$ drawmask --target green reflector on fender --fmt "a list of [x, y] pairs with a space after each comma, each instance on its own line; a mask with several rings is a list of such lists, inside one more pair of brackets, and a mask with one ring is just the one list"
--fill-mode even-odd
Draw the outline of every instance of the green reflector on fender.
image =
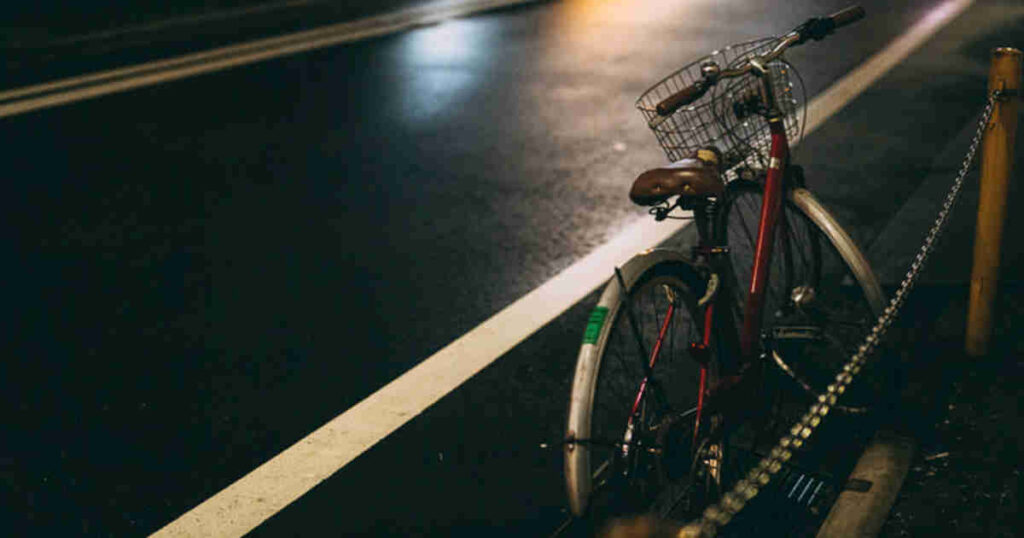
[[584, 344], [594, 344], [597, 340], [602, 326], [608, 312], [608, 308], [606, 307], [598, 306], [592, 311], [588, 320], [584, 334], [583, 341]]

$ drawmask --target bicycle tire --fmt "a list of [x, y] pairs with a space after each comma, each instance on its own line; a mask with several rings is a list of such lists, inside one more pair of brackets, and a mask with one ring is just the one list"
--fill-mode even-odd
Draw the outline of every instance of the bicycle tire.
[[[622, 287], [614, 277], [606, 287], [590, 318], [578, 357], [569, 405], [565, 454], [565, 479], [570, 508], [573, 514], [598, 520], [602, 517], [630, 511], [644, 511], [671, 482], [678, 479], [692, 456], [672, 447], [693, 445], [676, 442], [678, 436], [689, 437], [694, 428], [683, 423], [693, 418], [699, 383], [699, 364], [689, 356], [688, 343], [697, 340], [703, 325], [696, 302], [706, 290], [706, 280], [680, 253], [669, 250], [653, 250], [633, 258], [621, 268]], [[629, 319], [631, 309], [647, 349], [651, 350], [663, 319], [657, 313], [667, 309], [668, 301], [661, 288], [669, 285], [677, 297], [677, 305], [663, 349], [652, 371], [658, 385], [646, 393], [641, 406], [643, 416], [632, 442], [641, 446], [663, 445], [661, 454], [655, 455], [643, 450], [632, 450], [632, 462], [621, 457], [621, 451], [603, 442], [623, 440], [633, 399], [644, 375], [640, 351], [636, 348]], [[710, 384], [717, 375], [716, 360], [711, 352], [705, 382]]]
[[[804, 392], [813, 397], [820, 393], [831, 380], [840, 366], [854, 351], [884, 308], [885, 296], [869, 264], [853, 240], [814, 196], [803, 187], [788, 190], [778, 222], [762, 318], [762, 332], [778, 337], [774, 346], [772, 360]], [[741, 312], [747, 297], [763, 189], [759, 183], [743, 180], [730, 182], [717, 217], [715, 232], [717, 241], [729, 247], [729, 278], [734, 290], [734, 312]], [[851, 412], [866, 412], [882, 390], [878, 386], [882, 381], [876, 379], [875, 386], [846, 397], [856, 403], [839, 408]], [[809, 328], [803, 334], [811, 337], [781, 337], [794, 327]], [[803, 288], [801, 304], [794, 298], [800, 296], [797, 288]]]

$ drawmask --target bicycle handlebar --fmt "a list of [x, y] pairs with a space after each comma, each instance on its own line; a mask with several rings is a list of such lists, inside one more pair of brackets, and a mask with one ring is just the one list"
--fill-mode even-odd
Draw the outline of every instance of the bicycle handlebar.
[[657, 113], [661, 116], [667, 116], [679, 108], [695, 101], [705, 94], [713, 84], [709, 79], [702, 79], [690, 86], [676, 93], [662, 101], [656, 106]]
[[862, 19], [866, 16], [866, 12], [862, 6], [851, 6], [833, 14], [829, 17], [834, 23], [836, 29], [856, 22]]
[[656, 106], [658, 116], [667, 117], [680, 108], [693, 102], [701, 97], [720, 80], [740, 76], [749, 72], [756, 66], [763, 66], [779, 57], [789, 47], [802, 44], [811, 39], [820, 40], [832, 33], [837, 29], [856, 22], [865, 17], [866, 11], [860, 6], [851, 6], [829, 16], [811, 18], [783, 37], [770, 52], [757, 58], [749, 59], [740, 66], [732, 69], [719, 70], [717, 65], [710, 65], [704, 72], [702, 79], [659, 102]]
[[835, 31], [834, 30], [853, 23], [865, 17], [866, 13], [864, 9], [860, 6], [851, 6], [827, 17], [815, 18], [810, 19], [795, 29], [793, 33], [797, 33], [801, 36], [795, 44], [802, 44], [810, 39], [820, 40]]

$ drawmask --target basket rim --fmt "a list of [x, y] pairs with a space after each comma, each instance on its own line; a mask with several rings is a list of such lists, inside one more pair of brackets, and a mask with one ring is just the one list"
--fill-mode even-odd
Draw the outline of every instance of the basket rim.
[[752, 48], [762, 46], [770, 42], [775, 42], [782, 38], [778, 36], [770, 36], [731, 44], [724, 47], [718, 48], [688, 63], [672, 72], [655, 83], [642, 92], [635, 104], [635, 108], [648, 112], [655, 112], [654, 107], [647, 107], [642, 104], [645, 99], [659, 87], [669, 80], [690, 68], [724, 51], [743, 46], [754, 45]]

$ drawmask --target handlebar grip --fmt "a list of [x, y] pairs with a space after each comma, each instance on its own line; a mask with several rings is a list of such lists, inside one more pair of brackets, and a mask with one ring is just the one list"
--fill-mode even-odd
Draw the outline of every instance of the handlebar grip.
[[865, 17], [866, 13], [864, 9], [860, 6], [850, 6], [830, 16], [826, 17], [811, 18], [794, 30], [800, 37], [792, 44], [797, 45], [802, 44], [810, 40], [820, 41], [832, 33], [838, 28], [851, 24]]
[[840, 11], [829, 16], [829, 17], [833, 22], [836, 29], [856, 22], [864, 18], [866, 14], [864, 8], [860, 6], [850, 6]]
[[668, 116], [680, 108], [695, 101], [705, 94], [712, 84], [702, 80], [687, 87], [663, 100], [656, 105], [656, 112], [661, 116]]

